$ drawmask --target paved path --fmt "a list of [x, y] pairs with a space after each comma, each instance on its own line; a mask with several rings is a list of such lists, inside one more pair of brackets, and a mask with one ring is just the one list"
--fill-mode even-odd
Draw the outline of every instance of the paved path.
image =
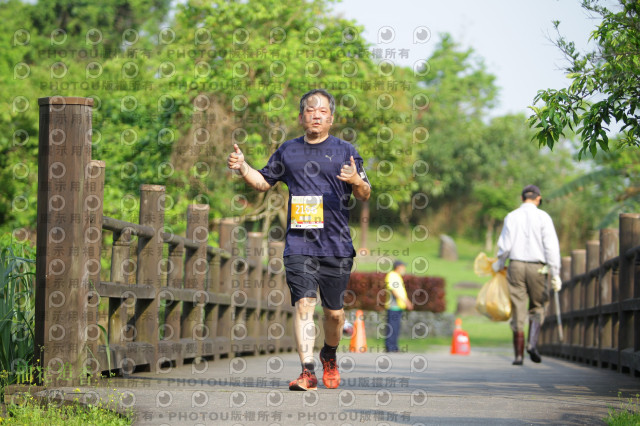
[[[290, 392], [286, 384], [300, 372], [297, 355], [293, 353], [217, 360], [197, 366], [187, 366], [160, 373], [140, 373], [130, 378], [113, 380], [109, 388], [97, 388], [102, 397], [116, 393], [123, 395], [123, 405], [132, 407], [139, 416], [135, 424], [200, 425], [292, 425], [492, 424], [561, 424], [568, 425], [601, 424], [610, 407], [619, 405], [618, 392], [626, 396], [640, 392], [640, 380], [610, 371], [545, 357], [539, 366], [526, 359], [524, 367], [511, 366], [511, 354], [505, 349], [474, 349], [470, 356], [451, 356], [442, 348], [422, 354], [410, 353], [385, 354], [381, 353], [339, 354], [344, 382], [339, 389], [329, 390], [320, 384], [317, 392]], [[82, 397], [90, 399], [96, 394], [88, 393]]]

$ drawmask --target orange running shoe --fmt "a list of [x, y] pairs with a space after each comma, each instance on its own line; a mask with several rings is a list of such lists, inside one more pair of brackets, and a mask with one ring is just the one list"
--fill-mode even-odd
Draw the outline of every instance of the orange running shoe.
[[290, 382], [289, 386], [289, 390], [300, 391], [317, 390], [317, 379], [314, 373], [310, 373], [312, 372], [305, 368], [297, 379]]
[[325, 357], [324, 355], [323, 348], [320, 352], [320, 360], [323, 366], [324, 373], [323, 374], [323, 383], [327, 388], [332, 389], [338, 388], [340, 381], [340, 376], [335, 357], [333, 358]]

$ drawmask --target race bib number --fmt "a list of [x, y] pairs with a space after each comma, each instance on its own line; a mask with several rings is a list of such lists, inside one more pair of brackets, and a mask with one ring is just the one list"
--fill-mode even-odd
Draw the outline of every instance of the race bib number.
[[291, 211], [291, 229], [303, 229], [324, 228], [323, 202], [323, 196], [313, 196], [292, 196]]

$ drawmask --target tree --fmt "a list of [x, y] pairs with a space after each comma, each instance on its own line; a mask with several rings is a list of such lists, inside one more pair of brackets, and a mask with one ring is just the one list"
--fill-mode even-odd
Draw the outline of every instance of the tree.
[[[323, 86], [336, 97], [336, 113], [332, 133], [352, 143], [365, 159], [372, 185], [382, 193], [394, 193], [380, 200], [386, 209], [380, 211], [380, 216], [396, 215], [399, 205], [411, 200], [411, 169], [405, 166], [413, 162], [412, 129], [408, 127], [413, 114], [411, 92], [396, 82], [401, 81], [410, 86], [416, 81], [410, 71], [399, 67], [384, 69], [369, 54], [369, 45], [361, 35], [362, 29], [353, 22], [329, 14], [327, 0], [307, 1], [297, 0], [286, 3], [273, 0], [224, 1], [213, 0], [208, 2], [192, 1], [179, 5], [176, 17], [176, 40], [168, 49], [190, 51], [195, 44], [205, 54], [196, 58], [177, 58], [174, 62], [179, 71], [173, 79], [186, 84], [191, 103], [200, 96], [212, 100], [230, 120], [195, 127], [203, 127], [212, 135], [226, 127], [229, 133], [209, 140], [206, 152], [190, 161], [208, 163], [212, 172], [208, 177], [192, 183], [194, 188], [218, 195], [227, 194], [215, 207], [217, 215], [260, 215], [268, 223], [274, 212], [267, 209], [271, 196], [286, 196], [286, 187], [278, 185], [264, 195], [245, 190], [240, 179], [230, 179], [224, 160], [232, 146], [232, 134], [241, 135], [238, 143], [251, 164], [260, 168], [283, 141], [301, 135], [297, 121], [299, 97], [307, 90]], [[233, 212], [229, 207], [229, 200], [238, 193], [246, 197], [248, 208]], [[192, 143], [193, 138], [181, 138], [180, 143]], [[282, 211], [286, 212], [286, 203], [280, 203]], [[217, 90], [206, 90], [215, 85]]]
[[429, 99], [428, 107], [418, 113], [417, 122], [429, 130], [429, 141], [419, 152], [419, 158], [429, 164], [429, 172], [416, 177], [422, 190], [428, 193], [433, 198], [443, 201], [458, 199], [463, 195], [469, 194], [469, 183], [482, 160], [477, 151], [482, 143], [482, 132], [485, 125], [482, 121], [483, 115], [493, 106], [497, 92], [494, 76], [488, 73], [482, 60], [477, 57], [472, 49], [461, 49], [448, 34], [443, 34], [428, 62], [430, 70], [422, 77], [419, 86]]
[[[381, 213], [389, 223], [396, 218], [400, 203], [407, 204], [416, 188], [410, 168], [416, 154], [410, 125], [414, 112], [411, 89], [416, 82], [412, 71], [401, 67], [385, 67], [370, 54], [370, 47], [361, 34], [363, 29], [353, 22], [329, 14], [329, 0], [281, 2], [273, 0], [224, 1], [220, 0], [177, 2], [166, 17], [170, 0], [106, 0], [97, 6], [67, 0], [43, 1], [33, 4], [10, 0], [0, 6], [0, 16], [6, 25], [0, 28], [0, 40], [13, 48], [0, 52], [0, 96], [15, 105], [0, 112], [0, 182], [5, 190], [0, 196], [0, 227], [34, 227], [37, 189], [38, 111], [36, 98], [53, 95], [94, 97], [92, 157], [107, 162], [104, 214], [136, 222], [138, 189], [141, 183], [166, 184], [171, 199], [164, 221], [176, 234], [184, 231], [186, 205], [193, 202], [210, 204], [213, 218], [261, 214], [271, 205], [287, 206], [249, 190], [226, 169], [225, 158], [236, 141], [254, 165], [261, 166], [282, 141], [300, 135], [297, 121], [299, 96], [311, 88], [324, 86], [336, 96], [337, 106], [334, 134], [354, 144], [367, 162], [373, 186], [393, 194], [392, 204]], [[286, 197], [286, 186], [280, 185], [269, 194]]]
[[526, 125], [526, 118], [522, 113], [494, 118], [484, 127], [476, 153], [481, 159], [472, 179], [472, 194], [471, 203], [477, 210], [478, 224], [485, 228], [485, 250], [491, 252], [494, 237], [507, 213], [517, 207], [521, 201], [521, 189], [528, 184], [537, 184], [541, 189], [545, 202], [544, 209], [554, 209], [553, 203], [547, 203], [548, 195], [557, 187], [573, 177], [571, 156], [566, 149], [558, 150], [555, 155], [550, 155], [548, 150], [540, 150], [531, 142], [532, 130]]
[[[128, 128], [136, 129], [140, 111], [158, 111], [158, 99], [133, 93], [129, 88], [142, 82], [154, 82], [157, 58], [142, 57], [141, 52], [150, 49], [170, 4], [170, 0], [107, 0], [97, 5], [66, 0], [48, 1], [40, 0], [36, 4], [10, 0], [0, 5], [0, 39], [3, 45], [11, 47], [0, 53], [0, 96], [12, 105], [0, 112], [0, 184], [4, 189], [0, 195], [0, 225], [6, 229], [22, 227], [32, 230], [36, 221], [38, 134], [38, 98], [48, 96], [89, 96], [95, 99], [93, 122], [94, 159], [107, 160], [108, 183], [105, 189], [105, 215], [118, 212], [124, 194], [129, 191], [137, 195], [139, 183], [136, 179], [111, 179], [112, 175], [120, 172], [122, 164], [128, 161], [127, 154], [141, 164], [136, 173], [144, 183], [149, 183], [149, 170], [153, 175], [158, 169], [158, 165], [170, 152], [170, 146], [158, 144], [161, 149], [144, 157], [139, 154], [147, 142], [158, 139], [158, 130], [169, 125], [166, 118], [157, 113], [147, 132], [138, 131], [140, 143], [117, 146], [118, 136]], [[140, 72], [136, 78], [122, 78], [124, 62], [135, 62]], [[128, 112], [124, 109], [125, 96], [139, 97], [138, 111]], [[148, 168], [149, 157], [157, 161]], [[129, 185], [123, 191], [119, 184]], [[128, 56], [128, 50], [138, 54]]]
[[572, 179], [550, 194], [550, 198], [558, 199], [570, 196], [581, 196], [587, 198], [592, 208], [597, 211], [597, 223], [593, 223], [595, 228], [603, 228], [609, 226], [617, 226], [617, 220], [620, 213], [638, 211], [640, 207], [640, 150], [625, 146], [618, 146], [618, 148], [607, 152], [597, 152], [589, 170]]
[[[602, 21], [592, 33], [590, 39], [598, 45], [593, 51], [582, 54], [576, 48], [574, 42], [567, 40], [558, 33], [557, 45], [570, 62], [566, 70], [572, 82], [570, 86], [559, 90], [550, 89], [539, 91], [533, 103], [542, 102], [541, 106], [532, 106], [533, 113], [528, 121], [536, 130], [535, 138], [540, 146], [552, 147], [564, 135], [567, 128], [576, 132], [582, 143], [580, 157], [588, 151], [594, 157], [598, 150], [609, 151], [609, 140], [607, 134], [613, 121], [621, 124], [622, 144], [640, 148], [640, 116], [638, 109], [640, 102], [640, 4], [635, 0], [619, 0], [619, 11], [614, 11], [600, 5], [598, 0], [583, 0], [582, 7], [588, 11], [601, 17]], [[558, 30], [559, 25], [557, 21], [553, 23]]]

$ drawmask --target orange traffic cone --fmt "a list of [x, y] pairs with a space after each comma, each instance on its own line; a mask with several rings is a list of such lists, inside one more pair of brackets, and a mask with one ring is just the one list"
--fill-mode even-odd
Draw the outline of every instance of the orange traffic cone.
[[353, 335], [350, 341], [350, 346], [349, 348], [350, 352], [360, 352], [362, 353], [367, 351], [366, 335], [365, 331], [365, 327], [363, 319], [363, 311], [359, 309], [356, 313], [356, 318], [353, 325], [354, 328]]
[[451, 349], [451, 354], [464, 355], [469, 355], [470, 351], [470, 342], [468, 334], [466, 331], [462, 330], [462, 321], [459, 317], [455, 321], [455, 329], [453, 335]]

